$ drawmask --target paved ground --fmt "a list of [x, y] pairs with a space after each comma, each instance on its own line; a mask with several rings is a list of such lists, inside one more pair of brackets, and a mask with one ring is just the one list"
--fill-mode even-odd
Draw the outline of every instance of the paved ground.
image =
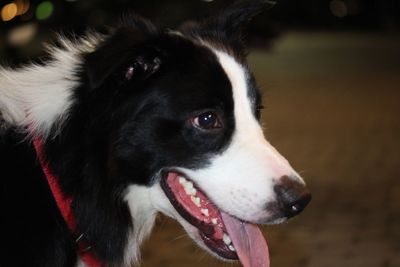
[[[312, 189], [313, 199], [309, 207], [298, 217], [283, 225], [263, 228], [270, 245], [272, 267], [400, 267], [400, 259], [400, 38], [390, 36], [359, 34], [292, 33], [285, 36], [278, 41], [272, 55], [256, 49], [250, 54], [250, 61], [261, 86], [265, 91], [265, 107], [264, 117], [267, 137], [292, 163], [303, 175]], [[155, 231], [143, 250], [143, 267], [169, 267], [232, 266], [232, 264], [218, 262], [195, 247], [176, 223], [161, 217]]]

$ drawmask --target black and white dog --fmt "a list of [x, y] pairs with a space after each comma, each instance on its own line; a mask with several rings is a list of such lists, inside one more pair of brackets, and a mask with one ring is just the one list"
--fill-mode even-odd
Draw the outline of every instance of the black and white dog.
[[76, 40], [59, 39], [59, 45], [50, 48], [50, 59], [42, 64], [34, 64], [17, 69], [0, 68], [0, 108], [2, 131], [0, 141], [2, 225], [1, 229], [2, 251], [0, 266], [129, 266], [139, 260], [139, 245], [152, 229], [157, 212], [161, 212], [177, 220], [197, 244], [217, 257], [230, 260], [240, 259], [244, 266], [268, 266], [269, 257], [266, 243], [259, 230], [254, 224], [277, 224], [300, 212], [309, 203], [310, 195], [303, 181], [284, 158], [265, 140], [260, 123], [260, 95], [251, 71], [247, 67], [242, 40], [241, 30], [248, 20], [263, 9], [266, 1], [247, 1], [232, 6], [217, 17], [174, 31], [157, 28], [151, 22], [136, 16], [127, 18], [107, 35], [91, 34]]

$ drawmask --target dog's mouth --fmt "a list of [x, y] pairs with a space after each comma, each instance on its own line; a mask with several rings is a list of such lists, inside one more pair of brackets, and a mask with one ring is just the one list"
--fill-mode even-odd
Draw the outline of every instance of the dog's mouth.
[[178, 213], [188, 222], [198, 230], [198, 234], [206, 247], [219, 256], [228, 260], [235, 260], [240, 259], [244, 267], [265, 267], [269, 266], [269, 254], [267, 244], [258, 227], [253, 224], [242, 221], [218, 209], [217, 207], [195, 184], [182, 174], [175, 172], [166, 172], [161, 180], [161, 186], [164, 192]]

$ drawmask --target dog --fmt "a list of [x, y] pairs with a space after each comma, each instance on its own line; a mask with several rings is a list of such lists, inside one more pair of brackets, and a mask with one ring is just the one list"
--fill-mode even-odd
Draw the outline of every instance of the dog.
[[311, 195], [302, 178], [265, 138], [260, 123], [261, 96], [252, 73], [247, 65], [242, 31], [248, 21], [266, 7], [265, 1], [247, 1], [234, 4], [217, 16], [176, 30], [164, 29], [137, 15], [124, 17], [119, 25], [106, 34], [90, 33], [73, 41], [61, 36], [57, 44], [49, 48], [49, 60], [15, 69], [4, 67], [0, 68], [1, 160], [3, 254], [0, 260], [2, 266], [131, 266], [140, 260], [139, 246], [151, 231], [158, 211], [177, 220], [196, 243], [211, 254], [223, 260], [240, 260], [245, 267], [269, 266], [268, 246], [256, 224], [277, 224], [301, 212], [310, 201]]

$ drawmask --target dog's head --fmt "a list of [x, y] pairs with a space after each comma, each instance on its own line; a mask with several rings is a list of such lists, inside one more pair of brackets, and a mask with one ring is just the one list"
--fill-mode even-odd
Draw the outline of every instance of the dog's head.
[[[218, 16], [197, 24], [191, 24], [177, 31], [159, 29], [147, 20], [137, 17], [128, 19], [110, 35], [101, 38], [91, 52], [84, 51], [83, 63], [77, 74], [82, 77], [69, 101], [73, 104], [64, 109], [70, 111], [60, 135], [47, 141], [47, 152], [53, 168], [63, 181], [70, 180], [62, 184], [66, 192], [74, 195], [74, 206], [78, 227], [87, 234], [87, 238], [101, 258], [116, 260], [119, 249], [125, 250], [125, 261], [135, 256], [138, 244], [150, 230], [157, 210], [176, 219], [199, 245], [215, 255], [225, 259], [238, 259], [245, 263], [249, 258], [267, 260], [265, 244], [258, 230], [252, 224], [276, 224], [298, 213], [309, 203], [310, 195], [301, 178], [265, 138], [260, 123], [261, 97], [254, 78], [246, 63], [241, 31], [245, 23], [265, 7], [265, 1], [248, 1], [233, 6]], [[129, 231], [132, 238], [122, 238]]]

